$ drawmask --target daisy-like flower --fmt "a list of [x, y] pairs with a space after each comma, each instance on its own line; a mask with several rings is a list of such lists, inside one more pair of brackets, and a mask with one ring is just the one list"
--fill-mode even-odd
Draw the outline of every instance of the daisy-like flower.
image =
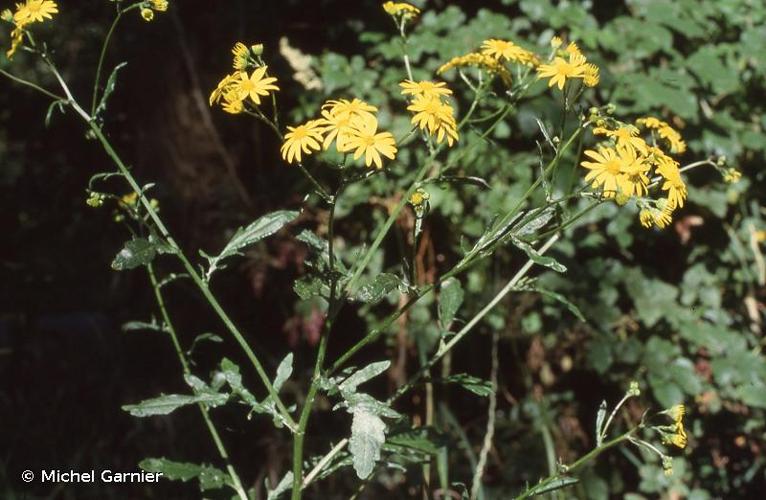
[[47, 19], [52, 19], [53, 15], [59, 12], [56, 2], [49, 0], [28, 0], [22, 4], [17, 4], [17, 9], [13, 16], [14, 22], [19, 28], [33, 22], [43, 22]]
[[153, 21], [154, 17], [154, 12], [152, 9], [148, 8], [141, 8], [140, 13], [141, 17], [146, 21], [149, 22]]
[[386, 1], [382, 6], [386, 13], [390, 15], [395, 17], [400, 16], [408, 18], [412, 18], [416, 16], [420, 13], [420, 9], [410, 4], [401, 2]]
[[615, 139], [616, 144], [634, 148], [645, 155], [648, 150], [648, 146], [642, 138], [638, 137], [639, 131], [635, 126], [627, 125], [611, 130], [601, 127], [597, 127], [592, 130], [595, 135], [603, 135]]
[[581, 166], [589, 170], [585, 178], [585, 182], [591, 182], [591, 187], [596, 188], [601, 187], [603, 191], [604, 196], [609, 198], [614, 197], [618, 190], [618, 180], [621, 175], [621, 171], [622, 163], [615, 149], [601, 146], [596, 150], [586, 150], [583, 154], [594, 161], [581, 161]]
[[352, 128], [351, 120], [352, 116], [347, 113], [339, 113], [334, 115], [330, 109], [322, 109], [321, 113], [322, 117], [318, 121], [323, 127], [324, 140], [322, 146], [324, 150], [328, 150], [333, 140], [336, 140], [336, 148], [340, 151], [344, 149], [343, 146]]
[[667, 203], [670, 209], [674, 210], [678, 207], [683, 207], [687, 194], [687, 187], [680, 175], [679, 164], [674, 160], [668, 156], [658, 148], [652, 147], [650, 150], [651, 154], [651, 158], [655, 165], [657, 173], [663, 177], [664, 181], [660, 189], [668, 192]]
[[649, 207], [641, 210], [639, 214], [639, 219], [642, 226], [648, 228], [655, 226], [661, 229], [667, 227], [672, 221], [672, 211], [665, 205], [661, 208]]
[[454, 111], [452, 107], [437, 97], [429, 97], [421, 95], [416, 97], [407, 109], [414, 113], [410, 123], [416, 124], [422, 131], [426, 129], [430, 135], [436, 137], [437, 145], [446, 139], [450, 148], [457, 139], [458, 141], [457, 124], [454, 117]]
[[548, 84], [549, 88], [556, 84], [560, 90], [562, 90], [568, 78], [583, 78], [586, 70], [585, 58], [581, 55], [575, 54], [570, 54], [568, 61], [561, 57], [555, 57], [551, 64], [543, 64], [537, 67], [537, 71], [540, 78], [551, 78]]
[[672, 152], [677, 153], [682, 153], [686, 151], [686, 144], [683, 140], [681, 134], [666, 122], [660, 120], [654, 117], [644, 117], [636, 120], [637, 125], [656, 130], [659, 137], [665, 140], [669, 143]]
[[250, 49], [245, 45], [241, 42], [237, 42], [232, 49], [233, 59], [233, 68], [237, 70], [243, 70], [247, 69], [250, 63]]
[[618, 178], [618, 186], [622, 194], [629, 197], [634, 196], [642, 196], [646, 194], [649, 181], [648, 175], [651, 165], [646, 161], [646, 157], [638, 155], [638, 152], [634, 148], [617, 145], [616, 151], [621, 162], [621, 171], [622, 175]]
[[599, 68], [595, 64], [589, 63], [585, 63], [585, 69], [583, 75], [583, 81], [585, 85], [589, 87], [593, 87], [597, 86], [600, 80], [599, 72]]
[[671, 444], [679, 448], [685, 448], [687, 444], [687, 435], [684, 428], [683, 422], [683, 418], [685, 414], [685, 407], [682, 405], [677, 405], [664, 412], [672, 418], [674, 422], [672, 427], [673, 431], [672, 433], [663, 433], [663, 443], [667, 444]]
[[231, 91], [224, 94], [223, 99], [222, 109], [226, 112], [232, 114], [238, 114], [244, 112], [244, 105], [243, 101], [239, 99], [236, 93]]
[[278, 80], [273, 77], [266, 77], [267, 66], [265, 65], [255, 69], [249, 77], [246, 71], [240, 72], [238, 76], [239, 80], [234, 83], [232, 88], [238, 95], [240, 100], [244, 100], [249, 97], [256, 105], [261, 105], [261, 96], [265, 96], [269, 95], [271, 91], [280, 89], [273, 83]]
[[238, 73], [233, 73], [235, 74], [226, 75], [218, 84], [209, 97], [209, 105], [211, 106], [216, 103], [218, 103], [223, 96], [231, 91], [234, 85], [238, 79]]
[[492, 74], [498, 75], [506, 86], [510, 87], [512, 82], [511, 74], [505, 67], [495, 59], [485, 54], [479, 53], [470, 53], [465, 55], [452, 58], [446, 63], [437, 69], [437, 74], [441, 74], [453, 68], [466, 67], [477, 67], [486, 71]]
[[312, 120], [304, 124], [293, 127], [288, 126], [288, 131], [285, 135], [285, 140], [280, 150], [282, 158], [289, 163], [298, 162], [302, 162], [302, 154], [310, 154], [321, 149], [321, 143], [323, 139], [321, 123], [317, 120]]
[[482, 53], [497, 60], [503, 59], [507, 61], [533, 66], [539, 64], [539, 59], [537, 55], [509, 41], [494, 39], [489, 39], [482, 42]]
[[363, 154], [365, 157], [365, 164], [368, 168], [374, 163], [376, 168], [380, 169], [383, 167], [381, 156], [382, 155], [392, 160], [395, 158], [397, 151], [395, 140], [393, 136], [390, 132], [377, 132], [377, 121], [373, 122], [357, 117], [352, 119], [352, 128], [342, 147], [344, 151], [354, 151], [353, 158], [358, 160]]
[[410, 80], [405, 80], [398, 85], [402, 87], [401, 94], [404, 95], [436, 97], [443, 95], [451, 95], [452, 91], [446, 87], [446, 83], [442, 82], [422, 81], [417, 82]]
[[577, 44], [574, 42], [570, 42], [565, 49], [565, 52], [571, 56], [571, 55], [578, 56], [583, 56], [583, 55]]
[[418, 188], [413, 192], [408, 201], [415, 208], [422, 208], [425, 204], [430, 198], [430, 194], [422, 188]]
[[330, 114], [336, 117], [345, 117], [349, 118], [358, 117], [368, 121], [377, 124], [375, 115], [377, 108], [357, 98], [355, 98], [350, 101], [346, 99], [330, 100], [323, 104], [322, 110], [328, 110]]

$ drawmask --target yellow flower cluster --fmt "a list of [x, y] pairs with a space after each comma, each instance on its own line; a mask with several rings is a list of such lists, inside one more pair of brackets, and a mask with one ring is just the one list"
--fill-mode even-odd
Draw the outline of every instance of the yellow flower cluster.
[[[556, 84], [561, 91], [563, 89], [567, 79], [573, 79], [577, 78], [582, 79], [584, 84], [589, 87], [593, 87], [599, 84], [599, 68], [595, 64], [589, 63], [576, 44], [572, 42], [563, 50], [556, 50], [554, 53], [555, 57], [549, 63], [539, 65], [537, 69], [539, 78], [550, 78], [548, 84], [549, 88]], [[555, 36], [551, 43], [554, 48], [558, 48], [561, 44], [561, 39]]]
[[[648, 144], [640, 135], [639, 129], [635, 126], [614, 121], [609, 127], [602, 126], [594, 128], [594, 134], [604, 136], [608, 139], [594, 149], [584, 151], [584, 155], [590, 160], [581, 161], [581, 166], [589, 170], [585, 178], [585, 182], [590, 182], [593, 188], [601, 188], [604, 197], [627, 201], [631, 197], [638, 197], [641, 208], [639, 219], [643, 226], [664, 228], [671, 223], [673, 210], [683, 206], [687, 195], [687, 188], [681, 176], [678, 163], [655, 144]], [[650, 183], [650, 175], [652, 170], [661, 177], [661, 191], [666, 192], [666, 198], [655, 200], [644, 198], [647, 194]], [[647, 119], [638, 119], [637, 123], [644, 123]]]
[[390, 132], [378, 132], [378, 122], [376, 116], [377, 108], [355, 97], [352, 101], [344, 99], [326, 101], [321, 107], [321, 118], [312, 120], [294, 127], [289, 126], [280, 151], [283, 159], [289, 163], [302, 162], [302, 154], [308, 155], [315, 151], [328, 150], [334, 140], [337, 152], [344, 154], [352, 152], [355, 160], [364, 155], [367, 168], [374, 163], [376, 168], [383, 168], [381, 155], [393, 160], [397, 151], [395, 140]]
[[636, 121], [637, 125], [650, 129], [655, 130], [658, 136], [669, 144], [671, 152], [680, 154], [686, 152], [686, 144], [682, 139], [680, 133], [667, 123], [654, 117], [644, 117], [646, 118], [641, 118]]
[[12, 59], [15, 53], [23, 41], [26, 28], [31, 24], [38, 22], [43, 22], [59, 12], [56, 2], [49, 0], [27, 0], [23, 3], [16, 4], [16, 9], [14, 13], [9, 10], [3, 11], [2, 16], [3, 20], [13, 23], [15, 26], [11, 33], [11, 47], [6, 53], [8, 60]]
[[163, 12], [167, 11], [168, 7], [168, 0], [147, 0], [141, 5], [140, 14], [145, 21], [150, 22], [154, 19], [154, 12]]
[[386, 1], [382, 6], [386, 13], [395, 18], [401, 16], [403, 19], [408, 20], [414, 18], [420, 13], [420, 9], [407, 3], [401, 2]]
[[444, 82], [418, 81], [406, 80], [400, 83], [402, 95], [411, 96], [412, 100], [407, 109], [414, 114], [411, 120], [412, 123], [417, 125], [421, 130], [427, 130], [429, 135], [436, 138], [437, 145], [441, 143], [446, 139], [450, 147], [459, 139], [453, 107], [446, 101], [446, 97], [452, 94]]
[[[209, 100], [210, 105], [221, 103], [223, 110], [234, 115], [243, 112], [246, 104], [261, 105], [261, 97], [270, 95], [271, 91], [280, 90], [275, 84], [278, 80], [273, 77], [267, 76], [268, 67], [259, 59], [264, 47], [259, 44], [248, 47], [238, 41], [232, 49], [233, 57], [233, 67], [235, 72], [224, 77], [210, 95]], [[251, 73], [247, 71], [251, 66], [255, 68]]]
[[506, 67], [496, 59], [483, 53], [474, 52], [462, 56], [458, 56], [451, 59], [446, 63], [437, 69], [437, 74], [441, 74], [453, 68], [468, 67], [477, 67], [495, 75], [499, 76], [505, 85], [510, 87], [512, 79], [510, 73]]

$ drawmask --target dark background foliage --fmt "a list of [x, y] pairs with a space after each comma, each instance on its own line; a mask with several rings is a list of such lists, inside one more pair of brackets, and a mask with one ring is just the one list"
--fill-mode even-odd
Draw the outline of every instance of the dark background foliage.
[[[727, 187], [712, 170], [690, 175], [690, 203], [664, 233], [641, 230], [634, 214], [607, 206], [573, 229], [556, 254], [570, 268], [566, 275], [542, 274], [540, 282], [577, 302], [590, 322], [581, 325], [561, 307], [534, 294], [520, 294], [496, 312], [489, 325], [504, 330], [497, 451], [486, 476], [488, 486], [502, 496], [547, 472], [541, 426], [553, 435], [556, 453], [568, 462], [591, 444], [592, 424], [600, 400], [618, 400], [630, 380], [640, 380], [647, 404], [657, 408], [684, 401], [692, 408], [691, 445], [673, 480], [664, 479], [658, 464], [645, 465], [637, 452], [615, 453], [588, 474], [574, 493], [583, 498], [673, 494], [699, 497], [755, 498], [764, 487], [764, 416], [766, 393], [762, 324], [764, 289], [752, 232], [763, 229], [763, 112], [766, 8], [743, 0], [693, 1], [564, 2], [508, 1], [430, 2], [413, 36], [414, 63], [424, 77], [447, 58], [472, 50], [486, 37], [513, 38], [542, 47], [552, 32], [569, 34], [602, 68], [602, 84], [593, 102], [616, 102], [620, 114], [674, 116], [691, 146], [685, 161], [724, 154], [745, 173], [743, 182]], [[30, 487], [18, 481], [20, 470], [45, 468], [134, 470], [143, 457], [160, 456], [197, 463], [214, 462], [215, 453], [196, 411], [180, 411], [167, 418], [135, 419], [119, 407], [156, 395], [186, 390], [169, 341], [155, 332], [121, 332], [124, 322], [148, 319], [155, 307], [144, 272], [114, 273], [108, 266], [128, 234], [114, 219], [113, 205], [94, 210], [86, 205], [84, 188], [93, 173], [109, 169], [108, 160], [73, 116], [54, 113], [49, 127], [44, 124], [47, 102], [4, 79], [0, 81], [0, 374], [0, 495], [23, 499], [27, 493], [52, 498], [187, 498], [199, 495], [196, 484]], [[402, 74], [390, 21], [375, 1], [183, 1], [147, 25], [137, 14], [126, 19], [111, 47], [108, 66], [125, 61], [105, 128], [140, 180], [154, 182], [163, 217], [185, 249], [220, 249], [233, 229], [272, 209], [299, 207], [308, 188], [297, 171], [283, 164], [271, 132], [258, 123], [208, 108], [207, 95], [230, 65], [229, 49], [237, 41], [265, 43], [271, 71], [280, 78], [283, 119], [309, 116], [327, 96], [359, 95], [382, 107], [401, 105], [394, 89]], [[317, 336], [315, 308], [294, 296], [291, 282], [304, 272], [305, 249], [290, 234], [279, 234], [216, 277], [213, 288], [272, 372], [286, 351], [296, 352], [296, 380], [307, 380]], [[468, 169], [498, 183], [488, 207], [468, 188], [437, 192], [429, 225], [433, 275], [455, 258], [463, 226], [468, 234], [527, 186], [537, 164], [533, 115], [549, 114], [556, 102], [537, 95], [475, 157]], [[107, 2], [61, 2], [61, 14], [42, 32], [77, 96], [89, 97], [96, 59], [113, 7]], [[278, 479], [290, 460], [289, 442], [264, 419], [245, 420], [239, 408], [226, 406], [213, 413], [247, 485]], [[168, 298], [185, 346], [198, 334], [222, 330], [192, 286], [179, 282]], [[486, 402], [466, 392], [443, 393], [451, 412], [472, 443], [479, 443], [485, 426]], [[313, 57], [326, 91], [309, 93], [288, 77], [293, 72], [277, 50], [281, 36]], [[348, 433], [349, 420], [321, 407], [313, 420], [309, 452], [319, 453]], [[329, 357], [341, 352], [370, 327], [377, 311], [345, 309], [334, 334]], [[487, 377], [489, 337], [484, 333], [460, 347], [453, 361], [456, 370]], [[362, 205], [376, 192], [352, 193], [351, 209], [339, 222], [339, 235], [361, 239], [377, 216]], [[476, 291], [499, 280], [519, 265], [510, 252], [465, 278], [465, 289]], [[224, 355], [242, 362], [234, 343], [203, 343], [194, 355], [197, 373], [208, 373]], [[414, 495], [418, 471], [401, 482], [371, 484], [368, 495]], [[358, 363], [396, 357], [402, 346], [394, 331], [388, 341], [360, 356]], [[53, 86], [29, 57], [21, 56], [0, 66]], [[352, 475], [344, 472], [321, 485], [343, 498], [353, 491]], [[320, 230], [327, 212], [315, 206], [302, 215], [301, 226]], [[413, 333], [431, 318], [426, 307], [411, 316]], [[417, 365], [412, 343], [405, 342], [406, 371]], [[396, 241], [387, 241], [385, 266], [396, 261]], [[454, 480], [470, 481], [470, 468], [456, 464]], [[374, 389], [382, 393], [397, 384], [397, 374]], [[116, 180], [107, 187], [119, 195], [129, 190]], [[482, 302], [478, 292], [465, 306], [476, 311]], [[399, 410], [419, 412], [415, 398]], [[253, 375], [245, 370], [245, 381], [258, 388]], [[297, 382], [286, 391], [300, 394]]]

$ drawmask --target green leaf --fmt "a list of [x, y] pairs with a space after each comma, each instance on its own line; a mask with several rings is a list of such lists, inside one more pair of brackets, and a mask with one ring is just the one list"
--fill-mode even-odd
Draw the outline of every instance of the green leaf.
[[439, 297], [438, 310], [439, 319], [441, 324], [444, 328], [448, 328], [452, 322], [464, 299], [464, 291], [460, 282], [455, 278], [450, 278], [442, 284]]
[[195, 348], [198, 343], [208, 341], [217, 343], [221, 343], [224, 341], [223, 338], [218, 335], [212, 333], [206, 332], [195, 337], [192, 343], [187, 352], [187, 356], [191, 356]]
[[603, 437], [602, 435], [603, 431], [603, 427], [607, 411], [607, 404], [605, 400], [602, 400], [597, 413], [596, 424], [596, 439], [597, 447], [601, 445], [603, 441]]
[[380, 417], [368, 412], [363, 409], [355, 409], [353, 412], [353, 417], [351, 429], [351, 436], [349, 442], [349, 449], [353, 458], [353, 465], [357, 475], [361, 479], [365, 479], [370, 476], [374, 469], [375, 464], [380, 458], [380, 451], [385, 441], [385, 434], [386, 426]]
[[556, 214], [556, 210], [552, 207], [549, 207], [542, 210], [538, 210], [531, 216], [527, 220], [526, 216], [513, 231], [514, 235], [517, 237], [531, 236], [547, 224]]
[[568, 477], [561, 477], [544, 484], [540, 484], [532, 488], [527, 492], [528, 496], [535, 496], [554, 491], [570, 486], [579, 482], [578, 478]]
[[106, 111], [107, 103], [108, 99], [114, 91], [116, 86], [116, 78], [119, 70], [127, 65], [127, 62], [122, 62], [114, 67], [108, 79], [99, 103], [94, 113], [94, 117], [99, 117], [102, 113]]
[[522, 289], [536, 292], [553, 299], [557, 301], [566, 306], [569, 311], [581, 321], [585, 322], [586, 320], [579, 308], [565, 297], [561, 294], [552, 291], [537, 287], [532, 286], [530, 287], [525, 287]]
[[123, 324], [121, 328], [122, 331], [127, 333], [127, 332], [143, 330], [150, 330], [160, 332], [165, 332], [166, 330], [163, 324], [157, 323], [154, 319], [150, 322], [134, 321], [130, 321]]
[[489, 397], [493, 392], [493, 390], [491, 382], [466, 374], [456, 374], [447, 377], [442, 381], [449, 383], [456, 383], [473, 393], [483, 397]]
[[410, 429], [388, 436], [386, 440], [386, 447], [390, 446], [393, 447], [404, 448], [429, 455], [436, 455], [443, 447], [448, 445], [449, 441], [443, 436], [438, 435], [432, 427], [421, 427], [414, 429]]
[[313, 297], [322, 297], [327, 298], [330, 294], [330, 290], [329, 286], [322, 277], [316, 274], [310, 274], [300, 278], [294, 282], [293, 289], [298, 296], [303, 300], [307, 300]]
[[757, 408], [766, 409], [766, 385], [747, 385], [738, 387], [736, 391], [737, 396], [741, 399], [743, 403], [751, 407]]
[[513, 244], [525, 252], [530, 259], [535, 263], [561, 273], [566, 272], [567, 268], [552, 257], [543, 256], [529, 244], [515, 237], [512, 237]]
[[640, 271], [635, 268], [625, 273], [625, 285], [629, 294], [633, 299], [639, 317], [646, 327], [651, 327], [664, 317], [674, 316], [677, 308], [676, 301], [678, 290], [673, 286], [659, 280], [648, 278]]
[[224, 358], [220, 364], [221, 373], [233, 392], [238, 395], [241, 399], [254, 408], [255, 411], [261, 412], [266, 412], [265, 408], [258, 402], [253, 394], [243, 386], [239, 367], [228, 358]]
[[210, 407], [215, 407], [225, 404], [228, 399], [228, 394], [208, 393], [203, 394], [189, 395], [181, 395], [177, 394], [165, 395], [143, 401], [137, 404], [121, 406], [123, 410], [136, 417], [145, 417], [159, 415], [166, 415], [181, 407], [186, 406], [191, 404], [202, 403]]
[[116, 255], [111, 265], [113, 269], [119, 271], [131, 269], [148, 264], [154, 259], [156, 252], [154, 245], [144, 238], [136, 238], [126, 243], [124, 248]]
[[392, 362], [388, 361], [375, 362], [369, 365], [364, 368], [357, 371], [350, 376], [339, 385], [339, 390], [343, 393], [353, 394], [356, 390], [357, 386], [369, 380], [386, 371]]
[[207, 273], [208, 280], [217, 267], [222, 260], [235, 255], [239, 255], [242, 249], [259, 241], [275, 233], [299, 216], [299, 212], [295, 211], [280, 210], [265, 215], [259, 218], [248, 226], [239, 228], [218, 256], [213, 257], [205, 256], [209, 261], [210, 267]]
[[273, 382], [273, 386], [276, 392], [280, 390], [285, 382], [291, 376], [293, 369], [293, 353], [288, 353], [283, 359], [278, 366], [276, 376]]
[[47, 129], [49, 127], [53, 112], [56, 108], [60, 113], [64, 114], [65, 110], [65, 102], [60, 100], [54, 100], [49, 106], [47, 110], [44, 122]]
[[267, 500], [277, 500], [281, 495], [285, 493], [291, 489], [293, 479], [293, 475], [292, 471], [288, 471], [282, 478], [279, 482], [274, 489], [270, 489], [268, 485], [268, 478], [266, 478]]
[[344, 401], [332, 409], [344, 406], [348, 407], [352, 413], [357, 410], [362, 410], [366, 412], [380, 417], [384, 417], [394, 419], [401, 419], [402, 415], [391, 408], [386, 404], [377, 400], [368, 394], [355, 392], [356, 393], [343, 393]]
[[139, 467], [148, 472], [162, 473], [165, 478], [172, 480], [180, 480], [184, 482], [194, 478], [198, 478], [201, 491], [213, 489], [217, 489], [229, 484], [229, 477], [222, 471], [211, 466], [171, 461], [165, 458], [148, 458], [143, 460], [139, 463]]
[[381, 273], [376, 276], [373, 281], [359, 288], [355, 298], [359, 301], [367, 303], [374, 304], [380, 301], [384, 298], [391, 292], [401, 287], [406, 288], [400, 278], [395, 275], [388, 273]]

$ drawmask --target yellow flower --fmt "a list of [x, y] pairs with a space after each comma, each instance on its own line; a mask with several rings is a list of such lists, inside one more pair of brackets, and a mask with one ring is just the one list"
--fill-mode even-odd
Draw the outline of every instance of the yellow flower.
[[669, 477], [673, 475], [673, 462], [671, 457], [663, 455], [662, 458], [662, 465], [665, 477]]
[[56, 2], [49, 0], [28, 0], [23, 4], [17, 4], [17, 9], [13, 16], [14, 22], [19, 28], [33, 22], [42, 22], [46, 19], [52, 19], [52, 15], [59, 12]]
[[154, 19], [154, 12], [152, 9], [146, 8], [141, 8], [140, 14], [145, 21], [150, 22]]
[[537, 69], [539, 77], [544, 78], [550, 78], [548, 86], [556, 85], [562, 91], [567, 78], [583, 78], [586, 70], [585, 58], [581, 55], [575, 54], [571, 54], [568, 60], [556, 56], [551, 64], [542, 64]]
[[318, 120], [313, 120], [293, 128], [288, 126], [288, 131], [285, 135], [285, 140], [280, 150], [282, 158], [289, 163], [296, 161], [299, 163], [302, 161], [302, 153], [311, 154], [312, 150], [316, 151], [321, 149], [322, 134], [321, 125]]
[[237, 42], [232, 49], [233, 59], [233, 68], [237, 70], [244, 70], [248, 68], [249, 64], [249, 58], [250, 50], [247, 46], [240, 42]]
[[138, 199], [138, 195], [135, 191], [122, 196], [118, 201], [118, 204], [126, 208], [133, 207], [137, 205]]
[[413, 192], [408, 201], [413, 207], [417, 208], [421, 208], [430, 198], [430, 194], [422, 188], [418, 188], [415, 192]]
[[584, 70], [583, 79], [584, 84], [589, 87], [594, 87], [599, 84], [600, 78], [599, 73], [599, 69], [596, 65], [591, 63], [587, 63]]
[[565, 52], [569, 54], [571, 56], [581, 56], [583, 55], [579, 48], [575, 42], [570, 42], [566, 48], [565, 47]]
[[401, 94], [404, 95], [436, 97], [443, 95], [451, 95], [452, 91], [446, 87], [446, 84], [442, 82], [422, 81], [417, 82], [410, 80], [405, 80], [398, 85], [402, 87]]
[[484, 40], [482, 47], [482, 53], [496, 60], [504, 59], [511, 62], [515, 62], [532, 66], [539, 64], [539, 60], [537, 55], [509, 41], [494, 39]]
[[599, 146], [597, 150], [585, 150], [584, 155], [595, 161], [585, 161], [581, 162], [581, 166], [590, 170], [585, 178], [585, 182], [592, 182], [592, 187], [597, 188], [601, 186], [605, 197], [614, 197], [618, 189], [618, 180], [621, 175], [622, 162], [615, 149]]
[[373, 162], [378, 169], [382, 168], [382, 162], [381, 155], [393, 160], [397, 151], [395, 140], [392, 134], [388, 132], [377, 132], [377, 122], [372, 122], [357, 117], [351, 120], [353, 126], [348, 137], [343, 144], [343, 150], [348, 151], [355, 150], [353, 156], [355, 160], [365, 155], [365, 164], [368, 168]]
[[676, 424], [682, 423], [683, 418], [686, 413], [685, 407], [682, 403], [678, 405], [675, 405], [668, 410], [667, 409], [667, 413]]
[[6, 53], [7, 58], [10, 60], [12, 59], [19, 46], [23, 43], [24, 30], [18, 27], [11, 31], [11, 47]]
[[557, 36], [553, 36], [550, 41], [550, 44], [552, 48], [557, 49], [561, 46], [563, 42], [561, 38]]
[[[639, 214], [640, 223], [646, 228], [650, 228], [654, 225], [661, 229], [667, 227], [672, 221], [672, 212], [666, 204], [660, 208], [650, 207], [642, 209]], [[665, 200], [661, 200], [657, 203], [659, 205]]]
[[662, 176], [665, 181], [661, 187], [662, 190], [668, 192], [667, 202], [670, 209], [673, 210], [678, 207], [683, 207], [687, 194], [687, 187], [681, 177], [678, 163], [663, 152], [659, 148], [651, 147], [651, 158], [656, 166], [657, 173]]
[[733, 168], [728, 168], [723, 174], [723, 178], [724, 182], [730, 184], [738, 182], [742, 176], [741, 172]]
[[238, 72], [230, 75], [225, 76], [219, 83], [216, 88], [211, 94], [209, 98], [209, 102], [210, 106], [220, 101], [221, 97], [230, 92], [233, 86], [238, 79]]
[[411, 18], [416, 16], [420, 13], [420, 9], [414, 6], [407, 3], [401, 2], [386, 1], [382, 6], [385, 11], [390, 15], [395, 17], [400, 16], [407, 18]]
[[480, 68], [485, 70], [500, 77], [505, 85], [510, 87], [512, 80], [511, 75], [503, 65], [493, 58], [481, 53], [470, 53], [465, 55], [452, 58], [437, 70], [437, 74], [441, 74], [453, 68], [471, 66]]
[[636, 120], [637, 125], [656, 130], [659, 137], [665, 140], [669, 143], [672, 152], [681, 154], [686, 151], [686, 145], [681, 136], [674, 128], [667, 123], [654, 117], [644, 117]]
[[646, 194], [649, 181], [648, 175], [651, 165], [646, 162], [646, 158], [638, 155], [637, 151], [634, 148], [617, 145], [617, 152], [622, 164], [621, 167], [622, 176], [618, 179], [618, 185], [621, 192], [627, 196], [641, 196]]
[[333, 114], [330, 109], [322, 109], [321, 113], [322, 117], [318, 121], [323, 127], [324, 140], [322, 146], [324, 150], [327, 150], [333, 141], [337, 139], [336, 147], [339, 151], [343, 149], [343, 145], [348, 137], [348, 135], [352, 128], [351, 121], [352, 116], [346, 113]]
[[236, 93], [231, 91], [224, 94], [223, 97], [224, 102], [221, 108], [226, 112], [232, 114], [238, 114], [244, 112], [244, 105], [243, 101], [239, 99]]
[[168, 7], [168, 1], [166, 0], [149, 0], [152, 9], [156, 11], [161, 12], [167, 11]]
[[273, 90], [279, 90], [278, 86], [272, 84], [278, 80], [273, 77], [265, 77], [267, 66], [264, 65], [254, 70], [252, 74], [248, 76], [247, 72], [244, 71], [239, 73], [239, 80], [235, 82], [232, 87], [233, 91], [237, 92], [239, 100], [243, 100], [249, 97], [256, 105], [261, 105], [261, 96], [267, 96]]
[[422, 130], [427, 129], [429, 134], [436, 137], [437, 143], [441, 143], [446, 138], [449, 146], [452, 146], [454, 142], [458, 140], [457, 124], [454, 117], [454, 111], [452, 107], [437, 97], [430, 97], [419, 94], [407, 108], [410, 111], [414, 113], [411, 123], [416, 124]]
[[625, 126], [621, 126], [614, 130], [610, 130], [602, 127], [597, 127], [592, 130], [595, 135], [603, 135], [615, 139], [617, 145], [632, 147], [646, 155], [648, 149], [647, 145], [643, 139], [639, 137], [639, 130], [630, 124]]
[[331, 115], [341, 118], [344, 117], [349, 118], [358, 117], [368, 121], [377, 123], [374, 113], [377, 112], [377, 108], [357, 98], [350, 101], [346, 99], [332, 100], [327, 101], [322, 107], [323, 110], [328, 110]]
[[687, 443], [687, 435], [684, 428], [683, 423], [679, 423], [674, 426], [675, 428], [673, 434], [665, 434], [663, 437], [663, 444], [671, 444], [677, 447], [682, 449], [686, 447]]

